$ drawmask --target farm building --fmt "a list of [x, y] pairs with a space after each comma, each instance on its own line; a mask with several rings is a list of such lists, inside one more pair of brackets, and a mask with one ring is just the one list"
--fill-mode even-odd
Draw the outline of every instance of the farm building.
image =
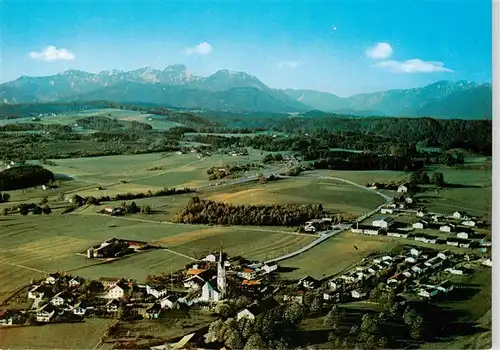
[[452, 214], [452, 215], [453, 218], [457, 219], [461, 219], [465, 220], [468, 219], [468, 214], [466, 212], [462, 211], [457, 211]]
[[367, 293], [360, 290], [354, 290], [352, 291], [351, 292], [351, 296], [356, 299], [360, 299], [366, 297], [367, 295]]
[[472, 227], [474, 227], [478, 224], [473, 220], [464, 220], [466, 221], [462, 221], [461, 224], [465, 226]]
[[310, 289], [316, 288], [315, 287], [318, 282], [316, 279], [310, 276], [306, 276], [304, 277], [298, 281], [298, 285], [305, 288]]
[[414, 240], [419, 241], [426, 243], [435, 244], [437, 243], [437, 239], [438, 237], [430, 235], [422, 234], [418, 235], [415, 235]]
[[409, 236], [409, 232], [407, 231], [399, 230], [395, 229], [397, 230], [389, 231], [387, 232], [387, 236], [398, 237], [403, 238], [407, 238]]
[[416, 222], [412, 224], [412, 227], [416, 229], [423, 229], [427, 227], [428, 226], [428, 222], [427, 222], [423, 220]]
[[460, 232], [458, 233], [457, 233], [456, 237], [459, 238], [463, 239], [467, 239], [469, 238], [469, 234], [466, 232]]
[[448, 224], [440, 226], [439, 231], [447, 233], [454, 232], [456, 228], [456, 225], [452, 224]]
[[398, 186], [397, 191], [399, 193], [408, 193], [409, 187], [405, 184]]
[[394, 213], [396, 209], [395, 208], [387, 207], [382, 207], [380, 210], [381, 214], [392, 214]]
[[268, 298], [254, 302], [254, 303], [242, 310], [237, 313], [237, 319], [238, 321], [243, 318], [247, 318], [253, 321], [257, 316], [277, 307], [280, 305], [272, 296]]
[[428, 213], [426, 209], [421, 209], [417, 210], [416, 216], [419, 217], [425, 217], [429, 214]]
[[389, 217], [384, 217], [382, 218], [377, 220], [373, 220], [372, 223], [373, 226], [383, 228], [387, 228], [391, 226], [394, 222], [394, 219]]

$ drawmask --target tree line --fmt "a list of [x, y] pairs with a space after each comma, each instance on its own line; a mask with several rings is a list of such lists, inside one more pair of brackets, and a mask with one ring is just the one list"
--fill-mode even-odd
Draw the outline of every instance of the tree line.
[[246, 225], [269, 226], [296, 226], [301, 225], [311, 219], [324, 217], [326, 214], [321, 204], [315, 205], [299, 205], [295, 204], [275, 205], [236, 205], [208, 200], [201, 199], [198, 197], [193, 197], [184, 209], [174, 217], [173, 222], [192, 224], [227, 225]]
[[54, 181], [54, 174], [50, 171], [38, 165], [22, 165], [0, 171], [0, 191], [6, 191], [42, 185]]

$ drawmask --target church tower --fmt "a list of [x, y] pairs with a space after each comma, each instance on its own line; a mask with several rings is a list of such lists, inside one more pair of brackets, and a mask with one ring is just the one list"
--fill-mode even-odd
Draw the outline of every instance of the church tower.
[[221, 298], [224, 298], [226, 290], [226, 282], [225, 265], [223, 259], [222, 244], [221, 247], [219, 259], [217, 267], [217, 287], [219, 290], [221, 294]]

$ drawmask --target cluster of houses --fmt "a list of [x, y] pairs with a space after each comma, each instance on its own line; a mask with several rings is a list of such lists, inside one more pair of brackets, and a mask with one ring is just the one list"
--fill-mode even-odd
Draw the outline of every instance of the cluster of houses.
[[454, 254], [448, 251], [439, 251], [414, 247], [406, 247], [400, 255], [391, 254], [378, 256], [372, 259], [366, 260], [361, 264], [341, 275], [327, 282], [327, 291], [323, 294], [324, 300], [338, 300], [342, 297], [338, 293], [344, 293], [344, 301], [346, 295], [355, 300], [369, 297], [368, 292], [375, 286], [370, 281], [384, 274], [389, 274], [386, 280], [378, 281], [385, 284], [387, 288], [392, 288], [400, 292], [404, 290], [422, 298], [433, 298], [439, 295], [444, 295], [453, 289], [453, 285], [446, 279], [435, 282], [428, 281], [442, 273], [452, 275], [463, 275], [469, 273], [469, 269], [464, 267], [464, 262], [471, 259], [468, 255]]
[[313, 232], [324, 231], [330, 229], [332, 225], [332, 218], [323, 218], [319, 219], [312, 219], [306, 222], [304, 228], [305, 232]]
[[[474, 248], [482, 246], [482, 242], [473, 241], [476, 238], [480, 238], [483, 236], [473, 231], [481, 222], [469, 216], [465, 213], [458, 211], [454, 213], [448, 218], [438, 214], [429, 214], [424, 209], [420, 209], [416, 211], [417, 218], [415, 222], [408, 224], [395, 221], [394, 217], [389, 216], [385, 216], [372, 221], [371, 225], [361, 224], [357, 224], [351, 227], [351, 232], [369, 235], [385, 235], [393, 237], [405, 238], [430, 244], [443, 244], [457, 247], [468, 248]], [[427, 229], [431, 229], [446, 234], [445, 239], [438, 236], [417, 231]], [[395, 208], [391, 207], [382, 207], [380, 213], [385, 214], [394, 213]]]
[[137, 251], [145, 250], [151, 248], [146, 241], [127, 240], [127, 239], [112, 238], [99, 244], [100, 245], [93, 246], [87, 249], [86, 253], [87, 259], [102, 258], [100, 259], [118, 258], [127, 254], [133, 253]]

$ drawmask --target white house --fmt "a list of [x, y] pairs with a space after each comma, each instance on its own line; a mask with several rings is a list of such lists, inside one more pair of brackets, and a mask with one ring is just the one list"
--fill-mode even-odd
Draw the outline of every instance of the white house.
[[442, 232], [449, 233], [455, 230], [456, 226], [453, 224], [447, 224], [442, 226], [438, 229]]
[[328, 281], [328, 287], [330, 291], [336, 291], [339, 286], [339, 281], [335, 280], [332, 280]]
[[407, 193], [408, 191], [408, 187], [405, 185], [400, 185], [397, 190], [398, 193]]
[[485, 260], [481, 263], [482, 265], [492, 267], [492, 260], [493, 259], [489, 258]]
[[457, 211], [452, 214], [452, 216], [453, 218], [458, 219], [462, 219], [467, 218], [467, 213], [466, 213], [463, 211]]
[[199, 289], [205, 284], [205, 280], [201, 277], [198, 275], [194, 275], [184, 280], [183, 285], [185, 288], [190, 289]]
[[376, 227], [385, 228], [387, 228], [393, 224], [394, 220], [393, 218], [385, 217], [384, 218], [380, 218], [382, 219], [372, 221], [372, 225]]
[[364, 292], [360, 290], [353, 290], [352, 292], [351, 290], [351, 295], [353, 298], [360, 299], [366, 297], [367, 293]]
[[471, 227], [475, 227], [476, 226], [476, 222], [473, 220], [465, 220], [464, 222], [463, 220], [461, 224], [465, 226]]
[[157, 287], [146, 285], [146, 293], [153, 296], [157, 299], [158, 299], [166, 295], [167, 295], [168, 291], [167, 288], [161, 286]]
[[38, 310], [36, 314], [36, 318], [37, 322], [41, 322], [45, 323], [50, 322], [56, 311], [56, 308], [51, 304], [46, 304], [41, 307]]
[[363, 228], [359, 228], [359, 226], [357, 227], [353, 227], [351, 228], [351, 232], [356, 233], [362, 234], [363, 232]]
[[427, 210], [423, 209], [418, 209], [420, 210], [417, 210], [416, 216], [419, 217], [423, 217], [427, 216]]
[[415, 257], [411, 256], [410, 257], [406, 257], [405, 260], [405, 262], [414, 263], [416, 263], [416, 261]]
[[55, 306], [61, 306], [63, 305], [70, 300], [71, 300], [69, 296], [68, 296], [66, 292], [60, 292], [50, 299], [50, 303]]
[[467, 239], [469, 238], [469, 234], [466, 232], [461, 232], [457, 233], [456, 237], [462, 239]]
[[214, 254], [208, 254], [203, 260], [203, 261], [216, 262], [217, 260], [217, 256]]
[[31, 299], [36, 299], [43, 298], [45, 292], [43, 286], [38, 285], [38, 286], [33, 287], [28, 293], [28, 298]]
[[397, 231], [388, 231], [387, 234], [387, 236], [403, 238], [407, 238], [409, 236], [409, 232]]
[[452, 255], [451, 254], [448, 250], [444, 250], [446, 251], [442, 251], [437, 254], [438, 257], [444, 260], [445, 260]]
[[87, 310], [87, 308], [84, 304], [80, 302], [75, 305], [74, 304], [73, 310], [73, 314], [77, 315], [78, 316], [84, 316]]
[[255, 270], [250, 268], [244, 267], [239, 271], [237, 272], [237, 276], [244, 279], [251, 280], [255, 279], [257, 275], [257, 274]]
[[393, 214], [395, 209], [386, 207], [382, 207], [380, 210], [381, 213], [384, 214]]
[[446, 268], [444, 271], [454, 275], [463, 275], [464, 271], [458, 268]]
[[110, 299], [106, 305], [106, 310], [109, 312], [117, 312], [120, 306], [120, 304], [118, 300], [114, 299], [111, 300]]
[[412, 197], [405, 197], [405, 202], [408, 204], [412, 204], [414, 201]]
[[368, 235], [378, 235], [380, 233], [380, 229], [378, 228], [372, 227], [374, 228], [369, 227], [371, 228], [366, 228], [363, 230], [363, 234]]
[[448, 245], [458, 247], [459, 245], [459, 241], [457, 240], [447, 240], [446, 243]]
[[410, 255], [418, 257], [420, 254], [421, 256], [421, 251], [417, 250], [419, 249], [411, 248], [410, 251]]
[[278, 269], [278, 265], [276, 264], [264, 264], [266, 265], [262, 266], [262, 270], [267, 274], [271, 273], [272, 272], [277, 270]]
[[161, 308], [166, 309], [172, 309], [177, 308], [178, 304], [177, 300], [178, 299], [173, 296], [167, 296], [159, 300], [159, 305], [160, 303]]
[[200, 300], [210, 302], [217, 302], [221, 300], [221, 295], [220, 291], [209, 282], [205, 282], [205, 283], [202, 288], [202, 294], [200, 298]]
[[119, 284], [117, 284], [109, 289], [104, 296], [105, 299], [120, 299], [125, 298], [129, 296], [130, 288], [128, 285], [124, 284], [117, 285]]
[[13, 325], [13, 317], [11, 312], [8, 311], [10, 310], [0, 310], [0, 326], [8, 326]]
[[419, 274], [425, 271], [426, 270], [423, 266], [419, 264], [419, 265], [412, 266], [411, 269], [414, 272], [418, 274]]
[[49, 274], [49, 275], [45, 280], [45, 284], [49, 284], [54, 285], [58, 279], [59, 275], [57, 274]]
[[412, 224], [412, 227], [416, 229], [423, 229], [427, 227], [428, 223], [425, 221], [419, 221], [417, 222]]
[[68, 283], [70, 287], [76, 287], [80, 286], [83, 281], [84, 280], [80, 277], [76, 276], [72, 278]]

